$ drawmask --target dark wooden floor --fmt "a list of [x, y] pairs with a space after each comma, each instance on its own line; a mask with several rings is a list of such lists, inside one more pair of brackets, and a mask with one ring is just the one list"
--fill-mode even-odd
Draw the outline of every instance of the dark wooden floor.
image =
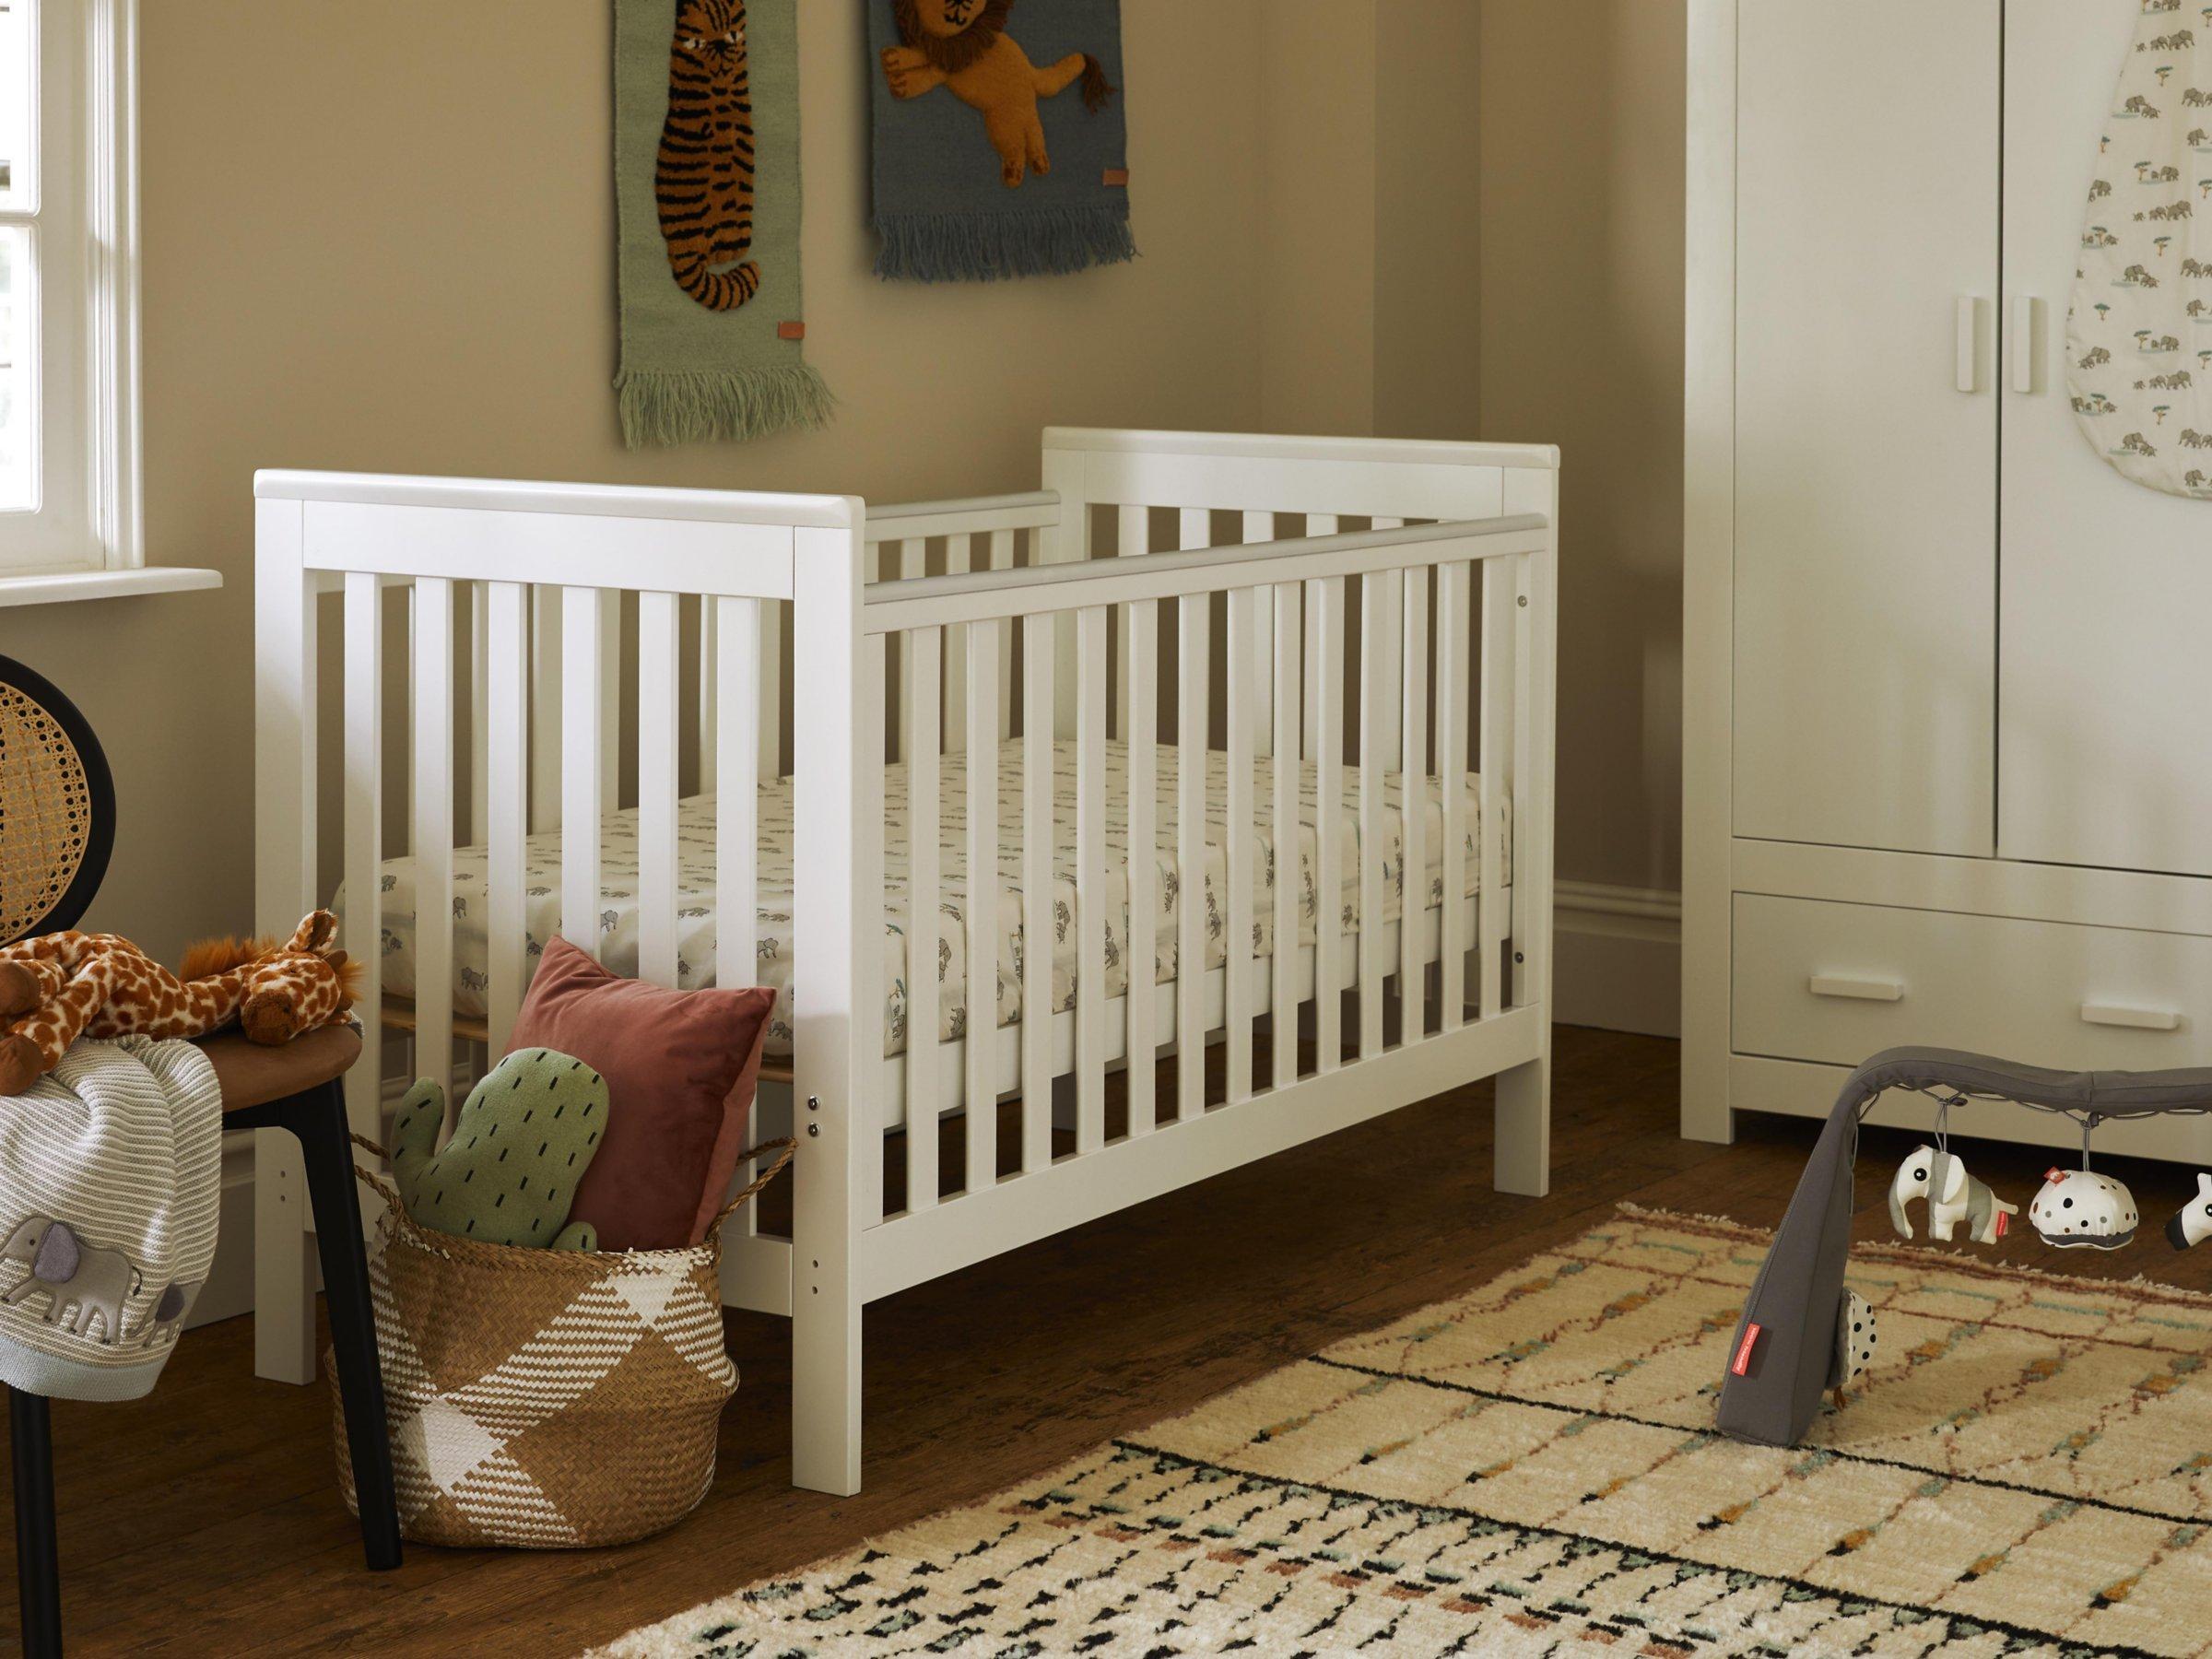
[[[1539, 1202], [1492, 1194], [1488, 1085], [1453, 1094], [892, 1299], [866, 1314], [866, 1491], [841, 1500], [788, 1487], [788, 1335], [782, 1321], [735, 1315], [730, 1336], [745, 1382], [724, 1421], [720, 1477], [703, 1507], [670, 1535], [622, 1549], [566, 1555], [448, 1551], [414, 1546], [399, 1572], [370, 1576], [333, 1481], [328, 1394], [253, 1380], [247, 1319], [192, 1332], [152, 1398], [135, 1404], [54, 1406], [65, 1618], [74, 1653], [563, 1654], [947, 1505], [989, 1492], [1359, 1330], [1462, 1290], [1603, 1218], [1618, 1199], [1773, 1224], [1794, 1183], [1816, 1126], [1807, 1121], [1747, 1117], [1733, 1147], [1687, 1144], [1676, 1135], [1676, 1047], [1659, 1041], [1564, 1028], [1559, 1032], [1552, 1195]], [[1997, 1253], [2056, 1270], [2212, 1286], [2212, 1249], [2177, 1258], [2155, 1233], [2194, 1186], [2185, 1169], [2100, 1159], [2135, 1185], [2147, 1223], [2144, 1241], [2112, 1256], [2049, 1253], [2023, 1228]], [[1969, 1146], [1972, 1169], [2023, 1206], [2052, 1158], [2048, 1151]], [[1860, 1159], [1861, 1232], [1883, 1237], [1883, 1180], [1912, 1137], [1868, 1131]], [[13, 1652], [13, 1594], [0, 1619]]]

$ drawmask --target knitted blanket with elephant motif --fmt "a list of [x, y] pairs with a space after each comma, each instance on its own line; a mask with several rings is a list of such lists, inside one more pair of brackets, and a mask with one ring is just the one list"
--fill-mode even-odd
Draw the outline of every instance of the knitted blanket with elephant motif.
[[219, 1085], [205, 1054], [188, 1041], [133, 1036], [106, 1041], [81, 1039], [24, 1094], [0, 1099], [0, 1377], [9, 1387], [53, 1397], [94, 1400], [135, 1399], [152, 1389], [213, 1263], [219, 1210], [222, 1109]]

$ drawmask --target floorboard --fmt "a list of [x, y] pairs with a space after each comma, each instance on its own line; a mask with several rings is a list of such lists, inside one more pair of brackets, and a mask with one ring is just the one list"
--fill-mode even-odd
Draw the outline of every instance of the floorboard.
[[[54, 1406], [65, 1612], [73, 1653], [561, 1654], [1045, 1469], [1105, 1438], [1186, 1408], [1332, 1341], [1455, 1293], [1600, 1220], [1618, 1200], [1773, 1224], [1795, 1182], [1817, 1124], [1747, 1115], [1729, 1147], [1677, 1138], [1676, 1045], [1638, 1036], [1561, 1028], [1556, 1050], [1553, 1194], [1540, 1202], [1491, 1192], [1489, 1086], [1464, 1089], [895, 1297], [866, 1314], [866, 1490], [851, 1500], [794, 1491], [788, 1486], [789, 1339], [782, 1321], [733, 1314], [728, 1334], [744, 1382], [723, 1423], [719, 1478], [702, 1508], [674, 1532], [627, 1548], [571, 1554], [452, 1551], [413, 1547], [398, 1573], [369, 1575], [335, 1485], [328, 1394], [253, 1380], [250, 1320], [194, 1330], [147, 1401]], [[2146, 1222], [2143, 1241], [2112, 1256], [2047, 1251], [2022, 1227], [1994, 1253], [2061, 1272], [2160, 1278], [2212, 1290], [2212, 1249], [2176, 1257], [2156, 1235], [2194, 1185], [2185, 1168], [2100, 1159], [2135, 1187]], [[1861, 1147], [1858, 1230], [1886, 1237], [1885, 1178], [1916, 1137], [1869, 1130]], [[2052, 1159], [2050, 1151], [1961, 1143], [1973, 1171], [2023, 1207]], [[14, 1651], [11, 1584], [0, 1590], [0, 1652]]]

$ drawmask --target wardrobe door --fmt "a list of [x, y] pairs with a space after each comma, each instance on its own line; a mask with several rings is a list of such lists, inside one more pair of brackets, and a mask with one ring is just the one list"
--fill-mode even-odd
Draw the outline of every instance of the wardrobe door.
[[[2113, 93], [2138, 20], [2139, 0], [2008, 0], [2005, 174], [2006, 372], [2003, 414], [1999, 850], [2006, 858], [2212, 875], [2212, 501], [2165, 495], [2124, 479], [2090, 448], [2072, 412], [2067, 379], [2067, 313], [2093, 180], [2126, 178], [2140, 119], [2112, 120]], [[2212, 261], [2212, 219], [2185, 218], [2160, 260], [2170, 292], [2184, 258]], [[2144, 377], [2183, 368], [2212, 376], [2212, 326], [2197, 326], [2179, 355], [2144, 359]], [[2160, 119], [2212, 122], [2212, 110], [2192, 109], [2178, 78]], [[2172, 445], [2188, 421], [2175, 418], [2144, 434], [2149, 441]], [[2176, 193], [2212, 209], [2194, 171]], [[2137, 351], [2131, 338], [2109, 348], [2124, 360]], [[2212, 153], [2198, 152], [2204, 176], [2212, 176]]]
[[1998, 250], [2001, 29], [2000, 0], [1749, 0], [1739, 10], [1737, 182], [1735, 832], [1741, 836], [1964, 854], [1993, 851], [1997, 404], [1992, 381]]

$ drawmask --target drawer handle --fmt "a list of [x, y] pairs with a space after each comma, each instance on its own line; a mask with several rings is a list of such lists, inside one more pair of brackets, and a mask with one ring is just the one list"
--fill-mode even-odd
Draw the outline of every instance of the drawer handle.
[[2173, 1030], [2179, 1028], [2182, 1019], [2178, 1012], [2124, 1006], [2084, 1003], [2078, 1011], [2083, 1021], [2094, 1025], [2153, 1030]]
[[1816, 996], [1881, 1002], [1898, 1002], [1904, 996], [1904, 987], [1900, 981], [1821, 975], [1813, 975], [1809, 981], [1809, 989]]

